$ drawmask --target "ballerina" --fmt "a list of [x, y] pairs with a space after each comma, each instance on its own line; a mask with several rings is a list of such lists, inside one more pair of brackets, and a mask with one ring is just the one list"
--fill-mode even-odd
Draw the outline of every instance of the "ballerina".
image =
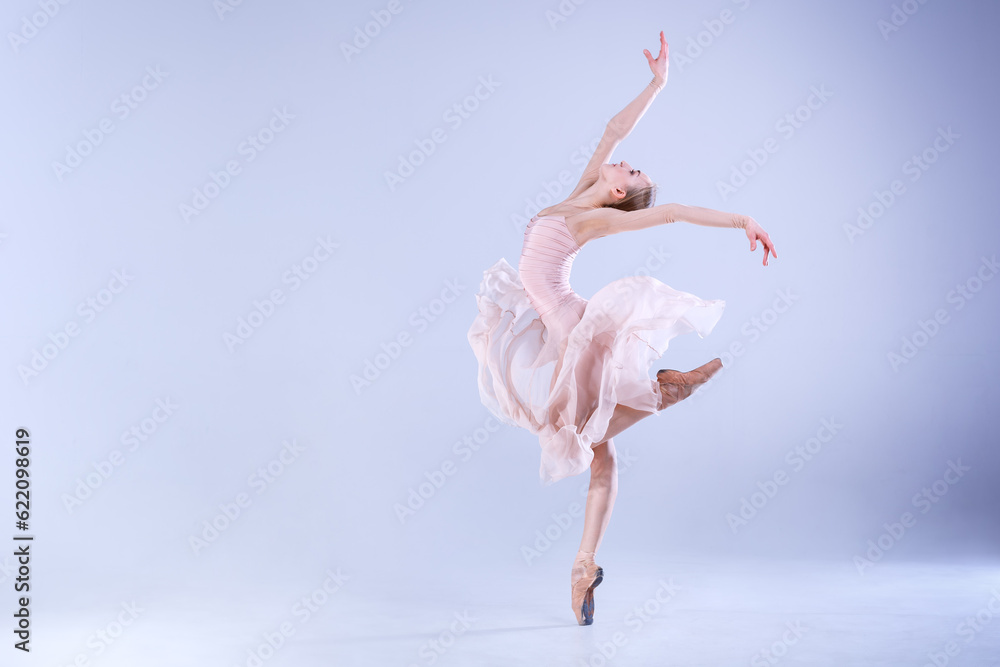
[[721, 317], [726, 302], [704, 299], [672, 288], [649, 276], [625, 277], [603, 287], [588, 302], [571, 289], [569, 279], [573, 259], [585, 244], [609, 235], [683, 221], [701, 226], [742, 229], [754, 252], [759, 241], [764, 251], [763, 265], [767, 267], [769, 255], [778, 258], [769, 236], [753, 217], [674, 203], [654, 205], [657, 186], [646, 173], [625, 161], [610, 163], [612, 152], [631, 132], [668, 79], [669, 47], [661, 30], [659, 54], [655, 59], [644, 49], [654, 80], [609, 123], [577, 186], [565, 200], [536, 214], [526, 228], [517, 272], [502, 258], [486, 271], [476, 297], [479, 311], [467, 335], [478, 362], [478, 385], [482, 403], [502, 422], [524, 428], [538, 436], [541, 450], [540, 478], [544, 485], [591, 469], [581, 545], [571, 569], [571, 604], [579, 625], [593, 623], [594, 589], [603, 581], [604, 571], [594, 560], [610, 518], [617, 491], [617, 457], [613, 438], [636, 423], [688, 397], [722, 368], [721, 359], [716, 358], [691, 371], [659, 370], [655, 381], [648, 377], [653, 364], [665, 353], [670, 339], [692, 331], [705, 338]]

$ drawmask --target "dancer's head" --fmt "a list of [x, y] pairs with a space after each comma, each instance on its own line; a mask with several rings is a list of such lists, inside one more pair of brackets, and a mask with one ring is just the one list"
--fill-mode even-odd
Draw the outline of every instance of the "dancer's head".
[[602, 164], [599, 170], [598, 183], [599, 191], [606, 193], [606, 199], [605, 206], [627, 211], [633, 211], [653, 207], [655, 200], [657, 187], [648, 176], [640, 170], [632, 168], [625, 160], [614, 164]]

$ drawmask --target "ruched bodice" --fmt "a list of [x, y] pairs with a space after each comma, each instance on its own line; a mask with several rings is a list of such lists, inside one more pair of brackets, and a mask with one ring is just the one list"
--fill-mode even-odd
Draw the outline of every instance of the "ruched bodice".
[[564, 216], [537, 216], [532, 218], [524, 234], [524, 241], [518, 269], [522, 283], [533, 306], [544, 322], [555, 320], [562, 310], [567, 310], [577, 317], [582, 314], [586, 301], [572, 290], [569, 279], [573, 262], [580, 249], [569, 230]]

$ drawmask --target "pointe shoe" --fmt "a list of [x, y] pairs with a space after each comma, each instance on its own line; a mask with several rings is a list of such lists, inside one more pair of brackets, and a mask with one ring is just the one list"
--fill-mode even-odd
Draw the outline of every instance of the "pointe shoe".
[[574, 565], [571, 575], [571, 604], [579, 625], [592, 625], [595, 605], [593, 591], [603, 580], [603, 569], [592, 561], [577, 561]]
[[720, 357], [716, 358], [691, 371], [683, 373], [675, 370], [665, 369], [658, 371], [657, 378], [662, 397], [659, 409], [662, 410], [679, 402], [690, 396], [697, 387], [705, 383], [723, 367]]

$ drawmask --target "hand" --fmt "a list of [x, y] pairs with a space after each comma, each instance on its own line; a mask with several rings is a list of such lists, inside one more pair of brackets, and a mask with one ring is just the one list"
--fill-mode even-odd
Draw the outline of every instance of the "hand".
[[653, 59], [649, 50], [644, 48], [643, 52], [654, 75], [654, 80], [664, 86], [667, 80], [669, 63], [669, 49], [665, 39], [663, 31], [660, 31], [660, 52], [657, 57]]
[[750, 249], [752, 252], [756, 250], [758, 239], [763, 246], [765, 250], [763, 261], [763, 265], [767, 267], [769, 252], [776, 259], [777, 257], [773, 243], [765, 230], [752, 218], [750, 218], [744, 229], [748, 238], [751, 242]]

